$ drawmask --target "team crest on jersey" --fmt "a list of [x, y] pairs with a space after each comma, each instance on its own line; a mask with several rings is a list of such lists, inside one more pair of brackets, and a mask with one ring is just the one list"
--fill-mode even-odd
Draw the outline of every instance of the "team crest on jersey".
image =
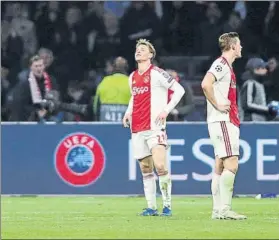
[[143, 79], [144, 83], [148, 83], [150, 81], [150, 77], [151, 76], [148, 75], [144, 76], [144, 81]]
[[73, 133], [67, 136], [59, 142], [54, 155], [56, 172], [63, 181], [70, 185], [77, 187], [87, 186], [95, 182], [99, 178], [100, 178], [104, 170], [105, 166], [105, 152], [102, 146], [98, 140], [92, 136], [86, 133], [81, 133]]
[[222, 66], [221, 65], [217, 65], [215, 68], [215, 69], [217, 72], [221, 72], [222, 70]]

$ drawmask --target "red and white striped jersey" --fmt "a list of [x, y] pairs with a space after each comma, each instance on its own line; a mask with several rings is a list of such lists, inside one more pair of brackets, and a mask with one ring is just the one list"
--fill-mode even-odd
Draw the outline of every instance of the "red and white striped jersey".
[[208, 72], [212, 73], [215, 77], [216, 80], [213, 86], [215, 98], [218, 104], [226, 104], [228, 99], [231, 104], [231, 108], [229, 114], [222, 113], [219, 111], [207, 100], [207, 121], [210, 122], [229, 121], [238, 127], [240, 125], [239, 114], [237, 103], [236, 79], [236, 78], [233, 70], [227, 61], [224, 57], [220, 57], [214, 61]]
[[129, 78], [129, 81], [132, 93], [132, 108], [131, 131], [134, 133], [149, 130], [160, 130], [166, 127], [166, 122], [162, 125], [158, 125], [154, 122], [158, 116], [164, 109], [168, 103], [168, 90], [172, 85], [175, 79], [170, 76], [167, 72], [155, 66], [150, 65], [144, 73], [140, 74], [137, 70], [132, 73]]

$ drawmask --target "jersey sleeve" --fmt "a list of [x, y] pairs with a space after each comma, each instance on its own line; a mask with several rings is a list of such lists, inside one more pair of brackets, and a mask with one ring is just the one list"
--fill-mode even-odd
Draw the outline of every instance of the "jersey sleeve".
[[131, 114], [132, 113], [133, 105], [133, 100], [132, 85], [132, 80], [134, 72], [130, 74], [129, 78], [128, 82], [129, 80], [129, 85], [131, 94], [131, 98], [130, 98], [129, 102], [125, 115], [127, 114]]
[[129, 76], [129, 77], [128, 81], [131, 94], [132, 96], [132, 80], [134, 72], [132, 72]]
[[176, 80], [167, 72], [161, 69], [156, 70], [160, 84], [161, 85], [166, 88], [169, 89], [173, 84]]
[[208, 71], [209, 73], [213, 74], [217, 82], [218, 81], [219, 81], [226, 75], [227, 71], [226, 65], [221, 61], [223, 60], [218, 59], [216, 60], [215, 60]]

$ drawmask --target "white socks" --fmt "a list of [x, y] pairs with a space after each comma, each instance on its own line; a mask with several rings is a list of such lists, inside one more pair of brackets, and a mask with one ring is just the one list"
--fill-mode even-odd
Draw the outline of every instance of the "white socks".
[[164, 207], [167, 207], [171, 209], [171, 192], [172, 184], [171, 179], [169, 174], [165, 175], [159, 176], [159, 181], [160, 189], [162, 194], [163, 204]]
[[143, 176], [143, 181], [145, 197], [147, 202], [148, 208], [155, 209], [153, 210], [157, 209], [156, 196], [156, 189], [157, 191], [155, 176], [154, 172], [150, 173], [144, 173]]
[[234, 173], [226, 169], [225, 168], [221, 175], [220, 180], [220, 189], [221, 203], [221, 207], [222, 209], [227, 208], [231, 209], [231, 205], [232, 201], [233, 190], [235, 175]]
[[211, 185], [211, 189], [213, 200], [213, 210], [219, 211], [221, 207], [221, 204], [220, 189], [219, 187], [220, 179], [221, 176], [215, 173], [213, 173]]
[[[156, 194], [156, 183], [155, 176], [154, 172], [152, 173], [147, 173], [143, 174], [143, 181], [145, 197], [147, 202], [148, 208], [155, 209], [157, 209]], [[162, 194], [163, 206], [166, 207], [171, 208], [171, 190], [172, 186], [171, 179], [169, 174], [161, 176], [159, 176], [159, 181], [160, 189]]]

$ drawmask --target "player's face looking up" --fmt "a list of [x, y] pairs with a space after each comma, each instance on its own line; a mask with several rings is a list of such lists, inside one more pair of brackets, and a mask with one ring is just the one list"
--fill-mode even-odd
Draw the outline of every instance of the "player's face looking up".
[[143, 62], [149, 60], [153, 57], [153, 55], [150, 51], [149, 47], [147, 45], [141, 44], [136, 47], [135, 56], [135, 60], [138, 62]]

